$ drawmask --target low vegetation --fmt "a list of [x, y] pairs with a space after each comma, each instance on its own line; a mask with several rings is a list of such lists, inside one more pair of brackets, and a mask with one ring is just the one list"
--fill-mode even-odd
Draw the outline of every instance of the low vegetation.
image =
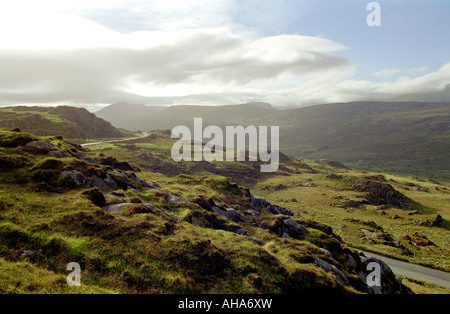
[[[296, 293], [304, 291], [343, 293], [375, 293], [365, 285], [365, 260], [355, 248], [365, 249], [448, 270], [449, 209], [445, 200], [448, 194], [446, 183], [386, 175], [377, 176], [344, 168], [332, 162], [317, 163], [283, 156], [279, 173], [248, 176], [254, 173], [254, 163], [173, 163], [170, 158], [170, 132], [158, 131], [143, 139], [91, 147], [89, 151], [60, 137], [40, 137], [16, 130], [2, 129], [0, 133], [0, 157], [4, 161], [0, 176], [0, 292], [7, 293]], [[344, 178], [359, 178], [391, 186], [410, 207], [400, 208], [387, 204], [374, 204], [369, 191], [358, 190]], [[82, 287], [68, 287], [65, 281], [66, 267], [69, 262], [78, 262], [82, 269]], [[386, 283], [383, 293], [407, 293], [411, 290], [390, 274], [383, 274]], [[419, 285], [410, 282], [411, 286], [418, 289]]]

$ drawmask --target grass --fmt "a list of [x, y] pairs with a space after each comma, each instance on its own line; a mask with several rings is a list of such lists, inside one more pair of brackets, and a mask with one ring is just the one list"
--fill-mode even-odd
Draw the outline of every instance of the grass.
[[[270, 175], [261, 177], [255, 182], [244, 182], [238, 177], [231, 178], [250, 188], [255, 195], [263, 197], [274, 203], [287, 207], [293, 211], [309, 217], [333, 226], [335, 231], [347, 242], [356, 247], [411, 261], [412, 262], [449, 271], [450, 267], [449, 233], [448, 224], [450, 217], [450, 204], [448, 200], [448, 183], [418, 178], [381, 173], [393, 187], [419, 204], [414, 210], [418, 210], [419, 214], [412, 215], [407, 211], [390, 207], [384, 209], [385, 215], [379, 215], [383, 211], [379, 206], [363, 205], [358, 208], [346, 207], [345, 203], [350, 200], [360, 201], [364, 193], [353, 191], [341, 180], [327, 178], [328, 174], [336, 173], [343, 176], [366, 177], [379, 175], [380, 173], [370, 173], [354, 170], [338, 169], [318, 161], [306, 161], [306, 169], [303, 163], [293, 163], [288, 160], [287, 166], [295, 170], [309, 170], [298, 174], [292, 173], [288, 176]], [[204, 179], [201, 171], [195, 176], [188, 167], [185, 174], [173, 177], [160, 176], [152, 179], [171, 191], [184, 197], [192, 199], [195, 195], [202, 194], [220, 199], [223, 195], [208, 191], [215, 179]], [[117, 146], [109, 151], [112, 155], [125, 159], [131, 159], [135, 162], [151, 167], [153, 161], [147, 163], [139, 154], [152, 155], [156, 152], [146, 148], [147, 153], [143, 151], [131, 151]], [[425, 247], [416, 247], [398, 240], [405, 235], [417, 233], [424, 235], [437, 246]], [[381, 237], [390, 237], [406, 248], [396, 248], [382, 244], [382, 240], [373, 242], [362, 234], [361, 229], [368, 229], [378, 232]], [[430, 227], [417, 225], [435, 218], [439, 214], [443, 219], [442, 227]], [[383, 228], [384, 232], [373, 230], [363, 223], [371, 220]], [[299, 187], [296, 182], [313, 182], [317, 187]], [[245, 163], [239, 163], [236, 168], [238, 174], [246, 169]], [[159, 160], [170, 162], [170, 156], [160, 155]], [[410, 186], [418, 186], [429, 192], [415, 190]], [[153, 145], [158, 145], [160, 138], [153, 138]], [[228, 165], [224, 163], [217, 166], [225, 169]], [[192, 187], [186, 182], [197, 183]], [[204, 184], [196, 184], [201, 180]], [[397, 216], [401, 219], [391, 219]]]
[[[387, 179], [391, 179], [396, 181], [393, 186], [406, 195], [421, 204], [418, 214], [412, 215], [407, 211], [401, 209], [391, 208], [384, 209], [385, 215], [380, 215], [381, 211], [378, 206], [364, 205], [359, 208], [350, 208], [345, 206], [341, 200], [359, 199], [363, 194], [351, 190], [340, 180], [330, 180], [322, 175], [294, 175], [289, 178], [288, 184], [285, 179], [275, 177], [259, 181], [254, 190], [256, 194], [273, 202], [284, 203], [294, 197], [298, 202], [287, 202], [288, 207], [295, 212], [308, 211], [307, 216], [317, 217], [321, 221], [332, 226], [335, 231], [348, 243], [356, 247], [411, 261], [416, 263], [450, 271], [450, 253], [449, 246], [450, 233], [449, 228], [420, 226], [416, 223], [434, 219], [438, 213], [447, 221], [450, 217], [450, 204], [446, 199], [448, 194], [443, 190], [439, 191], [435, 190], [436, 184], [420, 181], [410, 178], [387, 175]], [[384, 245], [382, 240], [367, 239], [360, 229], [368, 229], [381, 235], [391, 235], [397, 242], [402, 235], [418, 233], [424, 235], [436, 245], [428, 247], [415, 247], [405, 241], [400, 241], [408, 250]], [[424, 192], [405, 190], [404, 182], [412, 183], [429, 188], [430, 192]], [[291, 183], [297, 181], [303, 182], [309, 179], [313, 181], [318, 187], [297, 187]], [[272, 192], [264, 187], [277, 185], [281, 183], [289, 187], [283, 190]], [[360, 172], [350, 171], [343, 175], [362, 176]], [[384, 232], [380, 232], [368, 223], [372, 222], [377, 226], [381, 226]], [[396, 216], [401, 219], [391, 219]], [[365, 172], [365, 176], [372, 175]]]
[[[305, 163], [286, 158], [283, 165], [293, 170], [285, 175], [264, 176], [246, 186], [239, 185], [216, 173], [206, 163], [203, 170], [187, 165], [178, 165], [183, 173], [169, 176], [147, 170], [162, 162], [169, 162], [167, 152], [138, 147], [138, 141], [132, 141], [135, 145], [129, 143], [111, 144], [107, 153], [121, 160], [131, 161], [140, 168], [135, 171], [139, 177], [155, 184], [160, 188], [143, 191], [122, 191], [129, 198], [137, 198], [160, 208], [181, 222], [176, 224], [160, 212], [149, 213], [135, 208], [140, 204], [131, 205], [119, 213], [107, 214], [93, 204], [82, 194], [85, 188], [69, 187], [47, 190], [40, 188], [40, 182], [32, 180], [37, 173], [42, 177], [50, 171], [57, 173], [70, 164], [80, 171], [100, 171], [103, 166], [82, 162], [74, 156], [56, 159], [17, 147], [0, 147], [0, 153], [9, 156], [16, 154], [25, 158], [24, 163], [0, 174], [0, 268], [4, 270], [0, 276], [0, 291], [6, 293], [284, 293], [297, 293], [306, 291], [356, 293], [364, 292], [364, 285], [359, 277], [351, 272], [347, 260], [349, 254], [358, 256], [348, 245], [370, 248], [394, 256], [400, 252], [376, 243], [368, 243], [361, 239], [360, 228], [366, 228], [383, 235], [379, 227], [396, 237], [404, 232], [431, 230], [426, 236], [437, 245], [428, 250], [407, 248], [416, 253], [415, 257], [405, 256], [409, 260], [444, 268], [448, 267], [448, 230], [444, 228], [417, 226], [407, 221], [408, 211], [386, 208], [389, 213], [401, 215], [406, 219], [391, 221], [386, 217], [377, 215], [378, 209], [368, 205], [354, 210], [329, 205], [337, 194], [345, 198], [357, 199], [362, 194], [351, 190], [340, 180], [330, 179], [325, 176], [335, 168], [312, 162]], [[223, 207], [250, 208], [248, 188], [257, 196], [263, 196], [273, 203], [282, 205], [298, 213], [297, 221], [307, 228], [307, 233], [300, 239], [282, 239], [271, 230], [278, 218], [262, 209], [262, 215], [255, 219], [241, 215], [241, 220], [231, 221], [201, 208], [197, 203], [201, 197]], [[422, 203], [420, 218], [425, 219], [440, 213], [444, 219], [448, 219], [448, 207], [439, 207], [440, 201], [422, 192], [405, 189], [410, 180], [392, 176], [396, 181], [395, 186], [410, 197]], [[333, 274], [323, 272], [314, 263], [311, 253], [342, 269], [352, 283], [350, 287], [343, 287]], [[83, 290], [65, 288], [66, 264], [77, 261], [82, 267]], [[431, 194], [445, 196], [443, 185], [415, 180], [418, 185], [429, 188]], [[260, 246], [232, 232], [238, 228], [243, 228], [253, 237], [264, 241], [266, 245]], [[19, 258], [24, 249], [45, 254], [45, 260], [30, 260]], [[69, 153], [70, 147], [59, 138], [41, 138]], [[166, 193], [173, 193], [188, 200], [175, 205], [167, 204]], [[240, 165], [230, 169], [234, 175], [240, 175], [249, 168]], [[370, 175], [351, 170], [340, 170], [342, 175], [361, 176]], [[339, 244], [327, 225], [331, 225], [337, 235], [341, 236], [347, 244]], [[317, 187], [298, 187], [295, 182], [313, 181]], [[142, 140], [146, 144], [157, 145], [160, 140], [156, 138]], [[9, 138], [2, 143], [14, 142], [19, 134], [7, 134]], [[333, 254], [333, 260], [323, 254], [320, 248], [325, 248]], [[436, 258], [439, 249], [442, 256], [438, 261], [427, 261], [425, 257]], [[159, 157], [149, 161], [147, 153]], [[111, 198], [108, 202], [115, 203], [124, 200]], [[90, 157], [98, 157], [96, 151], [90, 151]], [[442, 188], [439, 192], [433, 188], [438, 185]], [[296, 202], [283, 202], [295, 198]]]

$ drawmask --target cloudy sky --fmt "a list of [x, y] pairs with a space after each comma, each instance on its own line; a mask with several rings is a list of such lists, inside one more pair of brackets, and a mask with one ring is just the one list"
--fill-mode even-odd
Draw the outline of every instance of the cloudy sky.
[[435, 99], [450, 96], [450, 0], [392, 0], [378, 1], [381, 7], [381, 27], [369, 27], [366, 21], [368, 0], [277, 0], [71, 0], [67, 1], [57, 0], [0, 0], [0, 105], [55, 105], [64, 104], [82, 106], [94, 111], [108, 104], [122, 101], [152, 105], [194, 104], [209, 105], [237, 104], [252, 101], [264, 101], [280, 107], [302, 106], [323, 103], [359, 100], [389, 100], [404, 95], [418, 94]]

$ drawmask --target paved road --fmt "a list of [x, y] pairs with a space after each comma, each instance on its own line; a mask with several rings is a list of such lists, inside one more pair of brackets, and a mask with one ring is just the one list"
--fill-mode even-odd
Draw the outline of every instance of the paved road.
[[385, 262], [392, 270], [396, 275], [400, 275], [414, 279], [434, 284], [450, 289], [450, 273], [445, 272], [421, 266], [413, 264], [400, 261], [364, 251], [364, 254], [369, 257], [374, 257], [379, 259]]
[[141, 136], [134, 137], [128, 138], [111, 140], [88, 143], [84, 143], [80, 145], [83, 147], [91, 146], [93, 145], [97, 145], [105, 143], [112, 143], [128, 141], [138, 139], [144, 138], [150, 135], [148, 132], [143, 132]]

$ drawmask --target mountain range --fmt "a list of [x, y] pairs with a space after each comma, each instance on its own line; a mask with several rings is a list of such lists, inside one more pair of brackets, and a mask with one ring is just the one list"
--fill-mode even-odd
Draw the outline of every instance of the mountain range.
[[358, 102], [327, 104], [302, 108], [280, 110], [266, 103], [249, 103], [237, 105], [215, 106], [174, 106], [170, 107], [137, 105], [122, 103], [114, 104], [94, 113], [99, 117], [111, 122], [114, 126], [132, 130], [150, 131], [160, 129], [170, 129], [179, 125], [192, 126], [195, 117], [202, 117], [204, 125], [213, 125], [222, 126], [231, 125], [280, 126], [280, 150], [289, 155], [301, 158], [317, 159], [328, 158], [337, 160], [357, 169], [370, 170], [382, 170], [390, 172], [421, 175], [448, 180], [450, 176], [450, 170], [448, 166], [448, 154], [450, 150], [450, 102]]

